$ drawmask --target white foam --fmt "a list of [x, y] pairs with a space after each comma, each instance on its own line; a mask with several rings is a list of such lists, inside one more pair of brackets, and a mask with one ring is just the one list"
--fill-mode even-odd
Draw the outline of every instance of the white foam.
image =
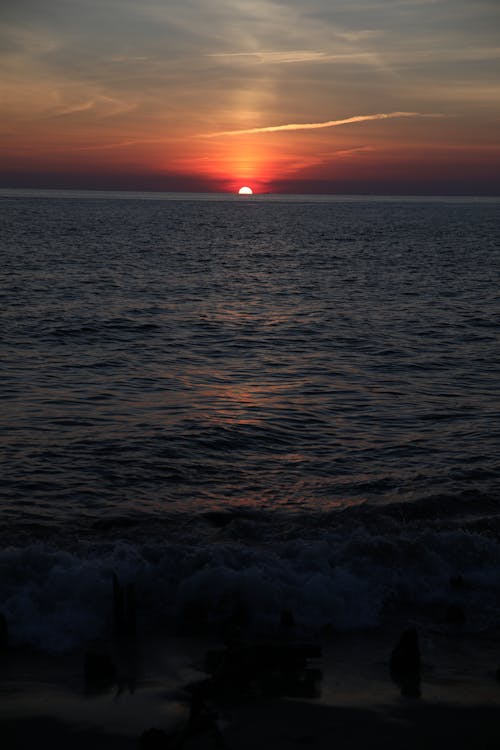
[[282, 609], [290, 609], [302, 629], [316, 629], [328, 625], [344, 630], [378, 626], [389, 611], [441, 602], [451, 598], [449, 576], [463, 574], [466, 584], [460, 594], [461, 601], [492, 619], [499, 615], [500, 544], [492, 538], [464, 531], [402, 531], [388, 535], [359, 530], [326, 534], [318, 539], [282, 541], [273, 545], [260, 546], [231, 541], [204, 544], [156, 542], [140, 545], [118, 542], [99, 545], [81, 544], [69, 551], [40, 544], [2, 550], [0, 554], [0, 609], [6, 615], [12, 642], [53, 650], [67, 650], [111, 631], [112, 575], [114, 571], [123, 583], [135, 582], [141, 629], [177, 625], [188, 605], [201, 605], [205, 627], [228, 618], [237, 603], [244, 605], [249, 614], [251, 627], [260, 630], [276, 628]]

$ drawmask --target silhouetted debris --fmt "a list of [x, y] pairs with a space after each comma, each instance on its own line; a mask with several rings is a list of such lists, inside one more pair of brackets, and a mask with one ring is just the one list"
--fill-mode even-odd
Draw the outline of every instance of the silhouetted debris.
[[166, 750], [170, 745], [167, 734], [162, 730], [157, 728], [151, 728], [145, 731], [144, 731], [140, 738], [139, 742], [141, 750]]
[[129, 583], [126, 588], [126, 592], [125, 629], [131, 635], [135, 635], [137, 630], [137, 615], [136, 606], [135, 587], [133, 583]]
[[291, 631], [295, 625], [295, 621], [294, 616], [292, 611], [288, 609], [282, 609], [280, 617], [280, 626], [283, 631]]
[[421, 666], [419, 643], [416, 628], [412, 627], [402, 633], [400, 640], [392, 652], [390, 662], [391, 675], [393, 679], [400, 687], [402, 695], [409, 697], [420, 697], [420, 664]]
[[321, 670], [308, 667], [308, 660], [321, 658], [321, 646], [314, 644], [264, 642], [255, 644], [231, 644], [225, 650], [207, 651], [205, 669], [212, 675], [210, 689], [214, 692], [235, 696], [257, 690], [264, 695], [314, 698], [318, 696], [318, 684], [322, 676]]
[[84, 657], [84, 674], [86, 686], [90, 688], [101, 689], [109, 686], [113, 684], [116, 678], [116, 671], [112, 660], [108, 655], [92, 651], [87, 651]]
[[163, 739], [169, 741], [167, 745], [158, 745], [153, 747], [166, 747], [178, 750], [190, 748], [210, 748], [216, 750], [223, 750], [227, 747], [217, 722], [220, 715], [210, 703], [210, 679], [189, 686], [188, 690], [191, 694], [188, 719], [178, 730], [169, 736]]
[[395, 679], [395, 681], [398, 685], [401, 692], [401, 696], [409, 698], [421, 698], [421, 681], [419, 673], [408, 673], [399, 677], [399, 679]]
[[[181, 729], [168, 738], [168, 748], [211, 748], [223, 750], [227, 747], [218, 724], [219, 714], [213, 703], [221, 699], [240, 700], [250, 691], [260, 690], [262, 695], [318, 698], [318, 684], [322, 677], [321, 670], [309, 667], [308, 660], [322, 657], [321, 645], [304, 643], [286, 643], [265, 641], [256, 643], [230, 643], [226, 648], [207, 651], [204, 669], [211, 675], [208, 679], [192, 684], [188, 689], [190, 695], [188, 720]], [[150, 745], [152, 750], [159, 746]]]
[[189, 722], [194, 722], [202, 713], [205, 707], [205, 696], [208, 691], [208, 681], [204, 680], [203, 682], [197, 683], [191, 686], [191, 697], [189, 707]]
[[137, 627], [137, 617], [136, 606], [135, 587], [133, 583], [129, 583], [124, 590], [115, 573], [113, 575], [113, 611], [114, 627], [116, 635], [135, 635]]
[[117, 576], [113, 572], [113, 611], [115, 632], [118, 634], [122, 634], [125, 629], [125, 606], [123, 589], [118, 580]]
[[260, 677], [259, 684], [260, 689], [263, 695], [270, 697], [280, 697], [284, 696], [292, 698], [310, 699], [314, 699], [320, 696], [319, 684], [322, 678], [322, 674], [321, 670], [312, 668], [305, 668], [300, 670], [295, 670], [263, 672]]
[[0, 613], [0, 649], [6, 648], [8, 644], [8, 628], [6, 619], [3, 613]]
[[450, 624], [457, 625], [462, 625], [466, 622], [466, 617], [464, 612], [461, 606], [456, 604], [450, 604], [446, 611], [445, 617], [445, 621]]
[[180, 630], [182, 634], [191, 635], [196, 635], [205, 632], [208, 626], [208, 606], [206, 602], [202, 600], [192, 600], [185, 603], [180, 614]]
[[235, 598], [232, 611], [228, 618], [225, 621], [223, 625], [222, 632], [226, 641], [229, 642], [234, 639], [241, 638], [248, 627], [250, 620], [250, 613], [247, 604], [239, 598]]
[[391, 671], [398, 672], [418, 672], [420, 669], [420, 654], [417, 630], [413, 627], [404, 631], [401, 636], [400, 640], [392, 652], [391, 657]]
[[[225, 750], [227, 746], [222, 733], [215, 718], [209, 714], [202, 713], [195, 721], [189, 723], [176, 735], [172, 739], [170, 747], [178, 749], [195, 747], [200, 749], [205, 748], [208, 750]], [[194, 739], [195, 745], [190, 741]]]

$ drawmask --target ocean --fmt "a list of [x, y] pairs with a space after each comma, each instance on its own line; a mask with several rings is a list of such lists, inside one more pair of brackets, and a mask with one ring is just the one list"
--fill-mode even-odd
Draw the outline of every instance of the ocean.
[[468, 627], [480, 633], [500, 623], [500, 203], [498, 199], [311, 196], [249, 196], [0, 190], [1, 361], [0, 604], [14, 642], [51, 650], [71, 650], [109, 628], [112, 574], [136, 587], [142, 629], [181, 627], [195, 615], [200, 627], [212, 628], [243, 606], [255, 631], [270, 631], [286, 609], [305, 632], [383, 627], [388, 619], [443, 610], [451, 598], [469, 610]]

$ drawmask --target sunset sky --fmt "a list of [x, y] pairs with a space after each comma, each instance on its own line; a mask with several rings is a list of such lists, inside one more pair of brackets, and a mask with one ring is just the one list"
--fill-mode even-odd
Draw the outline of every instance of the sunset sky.
[[494, 0], [4, 0], [0, 12], [1, 104], [0, 187], [63, 187], [211, 191], [234, 191], [244, 184], [259, 192], [314, 193], [418, 193], [500, 194], [500, 1]]

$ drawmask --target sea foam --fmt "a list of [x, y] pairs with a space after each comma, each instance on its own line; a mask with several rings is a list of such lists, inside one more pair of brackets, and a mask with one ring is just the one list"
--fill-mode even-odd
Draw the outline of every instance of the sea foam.
[[[108, 635], [112, 629], [112, 578], [114, 573], [123, 584], [135, 584], [140, 631], [184, 629], [188, 613], [190, 627], [205, 632], [225, 624], [239, 607], [247, 613], [247, 625], [252, 632], [274, 632], [284, 609], [291, 610], [300, 632], [316, 633], [324, 629], [352, 630], [378, 627], [388, 619], [413, 611], [416, 617], [431, 606], [437, 611], [453, 598], [470, 611], [469, 626], [478, 631], [494, 626], [500, 615], [500, 542], [479, 533], [457, 530], [403, 530], [391, 535], [359, 530], [327, 533], [316, 539], [294, 539], [263, 546], [225, 539], [202, 544], [160, 541], [138, 544], [127, 541], [83, 543], [64, 550], [42, 543], [4, 549], [0, 554], [0, 598], [13, 643], [59, 651], [78, 647], [93, 639]], [[450, 578], [462, 581], [460, 591], [450, 590]]]

